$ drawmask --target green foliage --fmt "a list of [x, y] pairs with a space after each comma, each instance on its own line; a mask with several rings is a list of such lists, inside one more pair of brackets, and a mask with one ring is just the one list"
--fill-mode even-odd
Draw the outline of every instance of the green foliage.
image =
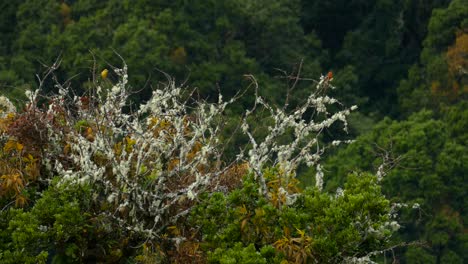
[[[467, 236], [463, 232], [468, 221], [466, 191], [468, 126], [466, 38], [468, 5], [466, 0], [393, 1], [387, 0], [328, 1], [308, 0], [251, 1], [247, 0], [215, 1], [82, 0], [64, 1], [42, 0], [18, 0], [0, 2], [0, 94], [10, 97], [18, 109], [23, 109], [24, 91], [36, 86], [37, 80], [60, 54], [60, 66], [54, 77], [58, 82], [73, 85], [77, 94], [92, 94], [92, 88], [96, 83], [109, 90], [118, 78], [112, 71], [105, 80], [98, 75], [105, 68], [110, 69], [119, 64], [121, 55], [129, 66], [130, 83], [135, 93], [131, 100], [138, 103], [148, 98], [154, 88], [166, 81], [165, 71], [179, 83], [186, 81], [200, 92], [194, 96], [216, 101], [218, 89], [226, 97], [233, 96], [252, 83], [243, 74], [253, 74], [261, 85], [259, 93], [277, 104], [284, 104], [287, 87], [296, 86], [289, 100], [291, 110], [312, 90], [311, 83], [303, 82], [296, 84], [293, 76], [312, 77], [332, 70], [335, 89], [328, 92], [346, 105], [357, 104], [362, 112], [350, 116], [348, 138], [363, 134], [358, 141], [328, 159], [325, 169], [328, 190], [333, 192], [346, 181], [344, 176], [354, 171], [375, 171], [383, 161], [390, 162], [382, 191], [393, 200], [421, 204], [421, 210], [404, 211], [405, 223], [400, 238], [405, 241], [420, 239], [430, 242], [430, 248], [411, 248], [403, 253], [407, 263], [466, 263]], [[116, 259], [125, 254], [125, 232], [111, 236], [108, 232], [113, 225], [96, 216], [101, 208], [91, 208], [86, 189], [69, 191], [86, 200], [75, 199], [57, 186], [48, 188], [35, 177], [46, 172], [38, 167], [44, 152], [44, 141], [29, 122], [19, 118], [14, 125], [24, 129], [16, 134], [24, 141], [11, 151], [0, 150], [0, 176], [3, 184], [10, 180], [0, 191], [9, 195], [0, 199], [2, 208], [12, 202], [25, 208], [1, 211], [0, 259], [8, 263], [59, 262], [67, 258], [79, 261], [97, 261], [92, 257], [103, 253], [90, 252], [91, 247], [101, 247]], [[307, 223], [343, 225], [340, 221], [314, 207], [328, 222], [302, 215], [304, 209], [295, 206], [307, 196], [329, 206], [330, 212], [346, 219], [350, 212], [326, 197], [307, 189], [293, 206], [278, 207], [284, 197], [273, 191], [276, 202], [257, 195], [254, 182], [245, 181], [243, 188], [228, 194], [213, 194], [205, 199], [208, 215], [224, 214], [230, 217], [203, 224], [204, 246], [210, 249], [219, 246], [209, 259], [216, 263], [278, 261], [291, 256], [277, 253], [274, 242], [281, 241], [284, 253], [287, 246], [320, 251], [328, 257], [359, 235], [352, 230], [331, 232], [327, 236], [321, 231], [305, 229]], [[235, 135], [226, 151], [228, 157], [234, 157], [238, 146], [246, 142], [248, 138], [236, 134], [237, 114], [254, 101], [250, 89], [240, 103], [226, 110], [227, 132], [222, 136], [223, 143]], [[70, 126], [91, 141], [98, 126], [82, 119]], [[331, 127], [320, 140], [331, 141], [339, 132]], [[42, 95], [50, 95], [57, 87], [46, 81]], [[254, 128], [270, 121], [259, 117], [250, 122]], [[314, 169], [298, 176], [312, 183]], [[387, 118], [376, 125], [377, 119], [387, 115], [408, 119], [396, 121]], [[10, 123], [0, 119], [1, 134]], [[285, 225], [288, 229], [290, 245], [284, 242]], [[50, 226], [47, 232], [36, 232], [37, 226]], [[63, 142], [64, 156], [70, 151], [70, 146]], [[157, 245], [151, 254], [162, 256]], [[158, 173], [154, 172], [147, 177], [154, 180]], [[104, 164], [101, 153], [94, 156]], [[83, 251], [90, 256], [79, 259]], [[241, 229], [236, 221], [246, 222]], [[197, 251], [194, 245], [187, 256]], [[64, 125], [62, 116], [55, 121]], [[32, 115], [32, 120], [43, 117]], [[32, 154], [33, 163], [26, 154]], [[37, 196], [45, 190], [43, 197]]]
[[[11, 47], [12, 56], [5, 61], [18, 80], [7, 85], [27, 84], [34, 86], [34, 74], [43, 70], [42, 65], [50, 65], [59, 54], [62, 59], [58, 76], [61, 81], [69, 80], [77, 87], [84, 86], [88, 80], [86, 72], [98, 73], [107, 63], [116, 64], [119, 59], [114, 52], [121, 55], [129, 66], [130, 83], [140, 92], [133, 98], [138, 102], [149, 97], [152, 88], [167, 77], [158, 71], [165, 71], [182, 83], [188, 76], [191, 85], [198, 87], [203, 97], [211, 97], [220, 87], [225, 96], [235, 95], [243, 85], [243, 74], [254, 74], [277, 88], [281, 82], [273, 78], [278, 73], [275, 68], [289, 71], [304, 58], [307, 62], [301, 72], [309, 76], [317, 76], [321, 70], [318, 58], [322, 52], [320, 42], [313, 34], [305, 35], [299, 22], [299, 1], [278, 1], [273, 4], [267, 1], [197, 1], [193, 2], [179, 1], [152, 3], [145, 1], [102, 1], [98, 3], [83, 0], [60, 3], [53, 1], [38, 1], [27, 1], [16, 7], [8, 5], [7, 12], [0, 17], [4, 19], [16, 13], [16, 20], [10, 21], [11, 27], [1, 33], [6, 36], [13, 27], [17, 33], [13, 39], [13, 44], [5, 43], [6, 48]], [[282, 101], [275, 91], [269, 90], [266, 96]], [[97, 60], [96, 68], [89, 68], [91, 60]]]
[[10, 63], [11, 67], [22, 79], [31, 84], [35, 78], [35, 74], [42, 71], [39, 62], [51, 65], [52, 60], [54, 60], [54, 56], [45, 52], [48, 45], [48, 37], [52, 30], [60, 24], [59, 5], [58, 1], [46, 0], [39, 1], [24, 1], [18, 8], [16, 15], [16, 36], [13, 45], [13, 51], [17, 56], [12, 57]]
[[[458, 35], [465, 31], [468, 26], [468, 8], [465, 0], [455, 0], [446, 8], [435, 9], [428, 24], [428, 33], [423, 43], [424, 48], [421, 52], [421, 63], [417, 66], [415, 65], [409, 70], [407, 79], [402, 80], [398, 89], [398, 94], [401, 112], [405, 117], [407, 113], [415, 112], [423, 107], [431, 109], [439, 109], [441, 104], [451, 104], [459, 102], [466, 98], [466, 81], [464, 77], [458, 78], [454, 78], [450, 72], [449, 65], [450, 62], [447, 53], [449, 46], [455, 45], [455, 41]], [[466, 63], [466, 58], [456, 55], [461, 64]]]
[[[422, 209], [420, 214], [405, 212], [406, 217], [404, 221], [406, 227], [400, 234], [405, 241], [421, 239], [426, 241], [432, 246], [431, 250], [411, 250], [406, 254], [409, 262], [417, 252], [440, 257], [449, 249], [460, 258], [464, 258], [463, 253], [466, 249], [463, 242], [466, 238], [462, 231], [465, 227], [467, 218], [466, 209], [466, 197], [468, 188], [465, 176], [468, 169], [468, 153], [466, 149], [466, 133], [459, 130], [466, 121], [466, 102], [445, 108], [443, 115], [437, 119], [432, 112], [422, 111], [413, 115], [406, 121], [397, 122], [387, 119], [376, 125], [372, 131], [358, 138], [356, 142], [343, 149], [336, 155], [329, 158], [323, 169], [333, 175], [342, 175], [349, 171], [375, 171], [384, 161], [388, 164], [383, 168], [388, 171], [382, 182], [384, 192], [394, 200], [410, 203], [419, 203]], [[345, 179], [334, 177], [327, 182], [329, 191], [334, 189]]]
[[[261, 93], [279, 103], [285, 101], [278, 92], [294, 82], [285, 82], [275, 77], [286, 77], [278, 68], [294, 75], [298, 70], [298, 64], [302, 59], [301, 76], [310, 77], [333, 68], [342, 101], [360, 105], [361, 109], [383, 115], [390, 113], [395, 116], [415, 109], [410, 103], [422, 93], [417, 92], [409, 98], [406, 94], [412, 94], [419, 85], [401, 86], [397, 95], [394, 88], [410, 67], [418, 61], [428, 29], [429, 33], [424, 43], [423, 62], [443, 85], [444, 61], [432, 59], [453, 43], [456, 31], [465, 28], [466, 6], [463, 1], [432, 0], [428, 1], [345, 1], [341, 0], [327, 1], [254, 1], [237, 0], [223, 1], [160, 1], [156, 3], [148, 1], [126, 1], [108, 0], [99, 2], [86, 0], [60, 2], [47, 0], [35, 1], [22, 0], [2, 4], [0, 49], [0, 89], [25, 85], [35, 87], [35, 74], [44, 71], [44, 65], [50, 66], [56, 57], [61, 54], [60, 81], [68, 80], [83, 90], [89, 81], [86, 72], [98, 73], [103, 68], [118, 63], [117, 51], [129, 64], [130, 82], [138, 93], [133, 99], [137, 102], [149, 97], [152, 88], [166, 78], [159, 70], [166, 72], [180, 82], [186, 81], [199, 88], [204, 98], [212, 98], [219, 87], [225, 95], [233, 95], [244, 85], [243, 74], [254, 74], [266, 87]], [[290, 101], [293, 106], [298, 103], [310, 86], [300, 84]], [[397, 98], [402, 101], [400, 105], [402, 109], [395, 107]], [[340, 86], [346, 82], [355, 89]], [[88, 66], [96, 59], [96, 68]], [[47, 86], [46, 93], [55, 88]]]
[[429, 263], [427, 264], [437, 263], [435, 257], [428, 253], [427, 252], [427, 251], [422, 248], [409, 248], [405, 254], [405, 257], [408, 263], [422, 264]]
[[[410, 1], [406, 0], [394, 1], [383, 0], [367, 1], [345, 1], [341, 0], [329, 1], [302, 1], [302, 9], [301, 18], [305, 32], [316, 32], [323, 43], [324, 47], [330, 50], [330, 59], [324, 64], [328, 67], [342, 70], [353, 66], [358, 85], [353, 85], [353, 90], [347, 93], [346, 97], [355, 96], [353, 104], [357, 104], [367, 112], [375, 112], [382, 115], [395, 115], [400, 114], [400, 110], [396, 106], [397, 95], [394, 88], [405, 74], [410, 66], [418, 61], [421, 50], [421, 44], [427, 32], [427, 25], [434, 8], [446, 6], [450, 1]], [[359, 101], [369, 98], [367, 105], [362, 105]]]
[[[266, 258], [267, 263], [277, 263], [283, 258], [293, 261], [300, 259], [304, 261], [316, 261], [320, 263], [332, 263], [355, 254], [361, 255], [383, 248], [391, 235], [398, 227], [389, 217], [390, 205], [389, 201], [382, 195], [375, 176], [367, 174], [355, 174], [349, 176], [342, 195], [332, 195], [320, 192], [314, 188], [308, 188], [302, 193], [297, 193], [296, 201], [292, 201], [289, 205], [275, 206], [273, 202], [258, 195], [258, 186], [250, 175], [245, 179], [241, 189], [235, 190], [228, 194], [219, 193], [205, 194], [200, 205], [193, 210], [191, 217], [192, 225], [199, 226], [202, 237], [202, 246], [214, 253], [208, 257], [215, 263], [235, 263], [231, 261], [263, 256], [266, 248], [274, 246], [277, 254], [270, 254], [272, 259]], [[270, 197], [274, 197], [271, 192]]]
[[[2, 212], [0, 247], [0, 256], [3, 263], [44, 263], [51, 261], [55, 263], [77, 263], [102, 260], [111, 261], [116, 261], [122, 258], [123, 252], [128, 250], [118, 239], [124, 239], [120, 230], [114, 230], [110, 222], [104, 216], [94, 212], [95, 208], [91, 208], [91, 185], [58, 185], [54, 183], [46, 190], [42, 192], [42, 196], [35, 201], [32, 207], [24, 209], [12, 209]], [[53, 182], [57, 182], [57, 177]]]
[[455, 40], [457, 30], [463, 29], [468, 26], [468, 20], [467, 16], [468, 8], [465, 0], [453, 0], [447, 8], [442, 8], [434, 10], [428, 25], [428, 34], [424, 42], [424, 46], [425, 48], [422, 53], [422, 59], [429, 61], [430, 59], [431, 53], [436, 54], [447, 49], [446, 48]]
[[259, 264], [274, 263], [280, 263], [279, 259], [271, 258], [275, 255], [273, 247], [264, 247], [258, 252], [253, 244], [251, 244], [246, 247], [243, 246], [243, 244], [239, 242], [240, 243], [235, 243], [233, 247], [228, 249], [217, 248], [210, 256], [208, 259], [208, 263], [232, 264], [239, 263]]

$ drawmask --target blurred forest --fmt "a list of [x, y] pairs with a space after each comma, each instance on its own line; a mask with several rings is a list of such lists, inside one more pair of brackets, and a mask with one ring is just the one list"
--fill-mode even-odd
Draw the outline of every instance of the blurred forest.
[[[259, 0], [153, 0], [14, 0], [0, 2], [0, 93], [10, 98], [19, 108], [24, 98], [24, 90], [38, 88], [37, 73], [40, 77], [60, 57], [61, 63], [56, 72], [58, 82], [72, 85], [78, 94], [87, 92], [105, 68], [120, 67], [122, 57], [129, 68], [129, 83], [135, 92], [131, 98], [134, 103], [145, 102], [168, 74], [179, 84], [197, 88], [198, 97], [216, 101], [219, 93], [228, 98], [242, 91], [251, 83], [244, 76], [251, 73], [258, 81], [261, 95], [278, 105], [285, 104], [285, 96], [296, 75], [308, 80], [332, 72], [334, 89], [329, 93], [345, 105], [358, 105], [359, 111], [350, 116], [350, 131], [345, 137], [357, 140], [329, 154], [324, 165], [326, 191], [334, 192], [344, 181], [349, 172], [376, 172], [380, 162], [388, 162], [388, 175], [383, 180], [382, 191], [391, 202], [420, 204], [418, 210], [402, 209], [402, 226], [394, 240], [398, 242], [423, 241], [424, 246], [398, 248], [395, 252], [398, 263], [468, 263], [468, 131], [468, 0], [277, 0], [273, 1]], [[305, 80], [297, 84], [288, 103], [291, 109], [298, 105], [314, 84]], [[313, 184], [314, 169], [303, 169], [298, 177], [304, 185]], [[343, 133], [332, 127], [324, 134], [323, 141], [329, 141]], [[52, 82], [41, 91], [46, 95], [58, 92]], [[241, 104], [227, 111], [227, 115], [234, 115], [245, 107]], [[111, 81], [118, 80], [111, 70], [107, 78]], [[250, 104], [248, 95], [242, 102], [245, 106]]]

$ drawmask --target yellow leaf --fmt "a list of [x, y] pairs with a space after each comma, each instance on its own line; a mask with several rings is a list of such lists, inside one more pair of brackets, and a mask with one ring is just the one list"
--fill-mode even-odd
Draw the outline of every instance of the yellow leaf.
[[127, 142], [127, 144], [132, 146], [136, 144], [136, 140], [132, 139], [132, 138], [127, 136], [126, 138], [125, 136], [125, 138]]
[[16, 173], [14, 174], [12, 174], [4, 175], [0, 178], [4, 180], [4, 181], [2, 185], [2, 188], [6, 189], [7, 191], [12, 190], [16, 193], [19, 194], [24, 186], [23, 179], [22, 179], [20, 174]]
[[170, 233], [177, 236], [180, 235], [180, 232], [178, 228], [176, 227], [178, 226], [169, 226], [168, 229]]
[[32, 155], [28, 153], [27, 155], [23, 157], [23, 161], [27, 163], [30, 163], [34, 161], [34, 159]]
[[301, 237], [304, 237], [305, 233], [306, 232], [301, 230], [297, 228], [296, 229], [297, 231]]
[[10, 140], [9, 140], [5, 143], [4, 147], [4, 151], [6, 152], [10, 152], [11, 150], [16, 148], [16, 141]]
[[17, 142], [16, 145], [16, 149], [20, 152], [23, 150], [24, 146], [22, 144]]
[[21, 152], [24, 148], [23, 144], [20, 143], [15, 140], [11, 140], [11, 139], [7, 141], [4, 146], [4, 151], [6, 152], [10, 152], [12, 150], [18, 150], [16, 151]]

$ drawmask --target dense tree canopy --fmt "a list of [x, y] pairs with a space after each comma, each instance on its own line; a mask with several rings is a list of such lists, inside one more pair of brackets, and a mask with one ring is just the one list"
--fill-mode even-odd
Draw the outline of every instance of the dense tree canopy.
[[[413, 213], [406, 217], [401, 234], [403, 240], [425, 239], [430, 247], [424, 250], [417, 251], [428, 258], [435, 264], [437, 259], [452, 258], [448, 263], [463, 263], [466, 258], [466, 245], [467, 237], [463, 230], [468, 219], [467, 205], [468, 185], [466, 178], [468, 158], [466, 131], [461, 131], [461, 127], [467, 128], [467, 106], [465, 102], [454, 106], [444, 108], [439, 117], [435, 117], [434, 113], [427, 111], [422, 111], [411, 116], [408, 120], [399, 122], [386, 119], [377, 124], [372, 132], [358, 138], [356, 142], [329, 159], [324, 167], [332, 175], [344, 175], [343, 173], [351, 171], [376, 171], [382, 162], [387, 162], [388, 166], [382, 169], [389, 171], [383, 180], [383, 192], [396, 201], [417, 203], [421, 211], [418, 217]], [[416, 252], [412, 249], [406, 253], [409, 263], [413, 263]], [[329, 182], [329, 188], [334, 189], [343, 178], [335, 178]]]

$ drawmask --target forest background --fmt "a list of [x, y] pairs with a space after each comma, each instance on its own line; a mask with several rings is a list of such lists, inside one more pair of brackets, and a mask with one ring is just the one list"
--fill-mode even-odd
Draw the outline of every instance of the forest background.
[[[404, 211], [401, 216], [401, 228], [392, 240], [400, 242], [422, 241], [425, 246], [395, 248], [394, 253], [400, 263], [468, 263], [467, 207], [468, 135], [468, 1], [464, 0], [365, 0], [347, 1], [285, 0], [173, 1], [123, 0], [91, 1], [16, 0], [0, 2], [0, 92], [9, 98], [21, 109], [25, 91], [39, 87], [36, 75], [42, 76], [59, 57], [61, 66], [55, 71], [57, 82], [70, 84], [78, 94], [89, 91], [102, 70], [121, 66], [123, 58], [128, 66], [129, 85], [135, 90], [130, 99], [135, 104], [148, 101], [153, 90], [166, 80], [166, 72], [180, 85], [197, 88], [197, 96], [215, 102], [219, 92], [228, 99], [251, 84], [244, 76], [251, 73], [258, 81], [260, 94], [275, 104], [285, 104], [285, 95], [298, 77], [304, 78], [294, 88], [288, 103], [291, 109], [297, 106], [315, 84], [307, 79], [323, 75], [333, 79], [334, 89], [329, 93], [345, 105], [358, 105], [359, 110], [349, 116], [349, 130], [347, 134], [332, 126], [323, 134], [322, 141], [329, 142], [336, 138], [357, 139], [354, 143], [328, 153], [323, 164], [325, 191], [333, 192], [344, 183], [349, 172], [376, 172], [381, 163], [385, 162], [387, 175], [382, 181], [382, 191], [391, 202], [418, 204], [418, 210]], [[316, 169], [302, 168], [298, 175], [303, 187], [314, 184]], [[228, 118], [242, 111], [251, 102], [248, 91], [240, 103], [225, 112]], [[47, 80], [40, 91], [46, 96], [58, 91], [52, 80]], [[110, 70], [105, 81], [117, 82], [118, 76]], [[2, 233], [6, 237], [8, 223], [2, 223]], [[9, 240], [2, 237], [4, 251]]]

